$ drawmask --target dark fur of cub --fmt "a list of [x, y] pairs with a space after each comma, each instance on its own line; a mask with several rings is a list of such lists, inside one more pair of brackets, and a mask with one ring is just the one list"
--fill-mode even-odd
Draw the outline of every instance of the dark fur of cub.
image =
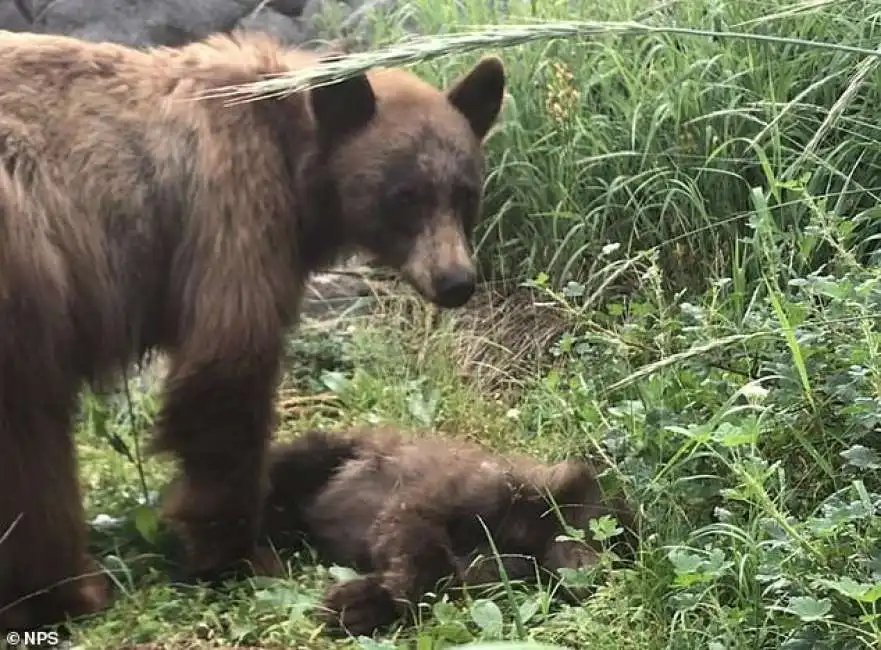
[[[392, 429], [379, 428], [340, 433], [309, 431], [293, 443], [276, 445], [270, 452], [269, 476], [270, 488], [264, 515], [264, 534], [275, 546], [289, 548], [299, 540], [307, 542], [325, 563], [353, 567], [363, 576], [331, 587], [323, 599], [329, 628], [365, 635], [398, 619], [442, 578], [451, 578], [454, 585], [494, 582], [501, 576], [485, 529], [489, 530], [509, 579], [534, 580], [537, 568], [552, 572], [560, 568], [578, 568], [595, 562], [600, 548], [587, 528], [590, 520], [609, 513], [626, 531], [615, 551], [625, 557], [635, 548], [634, 515], [623, 499], [603, 497], [594, 466], [578, 459], [548, 465], [524, 456], [499, 456], [475, 444], [441, 437], [407, 437]], [[585, 542], [556, 539], [565, 532], [560, 516], [571, 526], [586, 531]]]

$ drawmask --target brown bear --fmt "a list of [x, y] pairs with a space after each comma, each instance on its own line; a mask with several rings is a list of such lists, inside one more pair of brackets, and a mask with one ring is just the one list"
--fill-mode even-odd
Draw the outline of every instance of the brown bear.
[[0, 628], [30, 628], [101, 609], [108, 600], [107, 582], [89, 561], [71, 428], [80, 382], [104, 382], [148, 350], [166, 350], [170, 361], [154, 450], [174, 453], [182, 464], [182, 480], [165, 511], [184, 537], [190, 577], [212, 580], [247, 566], [256, 549], [266, 450], [273, 425], [273, 403], [285, 330], [295, 325], [307, 276], [343, 255], [360, 250], [397, 271], [424, 297], [446, 309], [463, 305], [474, 292], [476, 275], [469, 238], [479, 216], [485, 170], [481, 144], [500, 112], [506, 82], [501, 60], [487, 56], [448, 89], [440, 90], [402, 69], [381, 69], [293, 95], [236, 103], [206, 97], [212, 89], [251, 82], [314, 64], [318, 56], [290, 50], [265, 35], [238, 33], [177, 47], [141, 51], [117, 44], [88, 42], [61, 36], [6, 33], [0, 43], [0, 443]]
[[[560, 517], [572, 527], [586, 531], [590, 520], [606, 514], [614, 516], [625, 530], [616, 549], [620, 558], [628, 557], [636, 545], [634, 513], [622, 498], [602, 497], [595, 467], [587, 461], [571, 460], [549, 465], [524, 456], [498, 456], [473, 443], [433, 437], [407, 437], [390, 428], [361, 429], [345, 434], [310, 430], [291, 443], [272, 446], [268, 462], [269, 487], [261, 535], [278, 548], [289, 548], [304, 540], [324, 562], [353, 567], [364, 576], [331, 587], [325, 595], [320, 614], [330, 631], [364, 635], [395, 621], [446, 577], [455, 586], [499, 581], [498, 557], [511, 580], [535, 579], [537, 568], [553, 572], [560, 568], [576, 568], [594, 563], [600, 548], [587, 531], [584, 541], [557, 538], [566, 532]], [[499, 554], [495, 556], [486, 534], [488, 530]]]

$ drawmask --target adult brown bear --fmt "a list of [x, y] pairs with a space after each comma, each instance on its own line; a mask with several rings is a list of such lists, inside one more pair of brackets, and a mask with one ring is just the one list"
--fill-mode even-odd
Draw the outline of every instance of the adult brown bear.
[[[261, 534], [281, 548], [306, 541], [324, 562], [355, 567], [363, 576], [330, 588], [324, 598], [322, 615], [330, 630], [364, 635], [395, 621], [443, 578], [453, 578], [453, 584], [495, 582], [501, 577], [493, 551], [497, 550], [509, 579], [532, 580], [540, 570], [574, 569], [594, 563], [600, 548], [587, 532], [586, 542], [557, 538], [566, 532], [561, 520], [586, 533], [590, 519], [613, 514], [625, 530], [615, 547], [625, 557], [637, 547], [635, 513], [623, 499], [603, 496], [593, 464], [577, 459], [549, 465], [524, 456], [498, 456], [475, 444], [436, 437], [405, 437], [392, 428], [360, 429], [344, 434], [310, 430], [292, 443], [275, 445], [270, 450], [268, 466], [269, 486]], [[487, 530], [496, 548], [489, 545]]]
[[178, 48], [143, 51], [57, 36], [6, 33], [0, 41], [0, 510], [0, 628], [29, 628], [100, 609], [108, 597], [106, 580], [90, 570], [70, 423], [81, 381], [102, 381], [148, 349], [165, 349], [171, 358], [155, 448], [175, 454], [182, 464], [182, 481], [166, 507], [185, 539], [192, 577], [216, 578], [254, 556], [263, 486], [264, 458], [272, 427], [272, 405], [285, 329], [296, 324], [304, 282], [309, 274], [353, 249], [363, 249], [397, 270], [426, 298], [446, 308], [464, 305], [476, 286], [469, 237], [479, 215], [484, 169], [481, 143], [499, 113], [505, 86], [503, 67], [497, 58], [486, 58], [444, 93], [403, 70], [385, 69], [288, 97], [230, 105], [221, 100], [192, 99], [202, 90], [248, 82], [311, 64], [315, 59], [260, 35], [217, 36]]

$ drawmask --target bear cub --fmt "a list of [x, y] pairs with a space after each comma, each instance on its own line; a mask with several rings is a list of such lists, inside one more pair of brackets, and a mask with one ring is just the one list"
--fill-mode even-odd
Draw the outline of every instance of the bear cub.
[[278, 547], [290, 548], [300, 539], [316, 550], [322, 562], [350, 566], [362, 576], [328, 588], [319, 612], [329, 631], [368, 634], [401, 618], [427, 592], [434, 590], [441, 579], [448, 578], [453, 586], [499, 581], [500, 573], [486, 531], [491, 535], [508, 576], [515, 581], [536, 578], [536, 567], [552, 572], [560, 568], [578, 568], [595, 562], [599, 549], [588, 531], [583, 542], [556, 539], [565, 532], [560, 516], [572, 527], [587, 531], [589, 520], [608, 514], [614, 516], [625, 530], [622, 557], [634, 548], [634, 514], [621, 498], [602, 498], [595, 468], [586, 461], [569, 460], [550, 465], [523, 456], [497, 457], [475, 443], [430, 437], [407, 437], [390, 428], [366, 428], [344, 434], [312, 430], [291, 443], [272, 446], [268, 462], [269, 491], [265, 504], [262, 535]]

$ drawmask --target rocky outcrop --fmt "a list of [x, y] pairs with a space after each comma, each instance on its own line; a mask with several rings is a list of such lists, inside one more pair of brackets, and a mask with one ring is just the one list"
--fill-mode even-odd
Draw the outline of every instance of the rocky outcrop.
[[360, 41], [369, 26], [367, 19], [372, 10], [387, 12], [395, 7], [397, 0], [58, 0], [0, 0], [0, 29], [65, 34], [87, 39], [118, 42], [139, 47], [154, 45], [176, 45], [201, 38], [212, 33], [228, 31], [237, 27], [267, 31], [290, 45], [304, 45], [345, 35]]

